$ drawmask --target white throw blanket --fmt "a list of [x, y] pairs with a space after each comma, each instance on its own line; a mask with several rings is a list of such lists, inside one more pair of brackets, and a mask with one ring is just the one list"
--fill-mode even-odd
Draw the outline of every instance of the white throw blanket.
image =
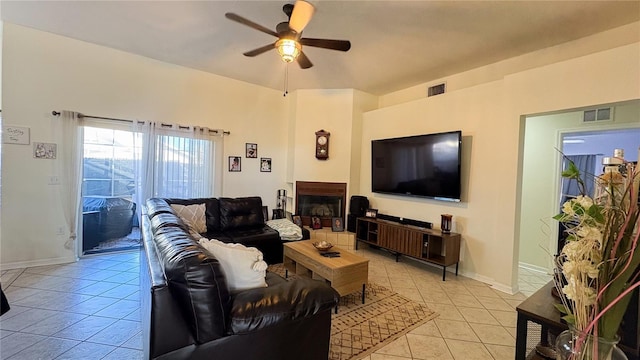
[[291, 221], [287, 219], [276, 219], [274, 220], [270, 220], [266, 222], [266, 225], [279, 232], [281, 239], [290, 241], [301, 240], [303, 236], [302, 233], [302, 229]]

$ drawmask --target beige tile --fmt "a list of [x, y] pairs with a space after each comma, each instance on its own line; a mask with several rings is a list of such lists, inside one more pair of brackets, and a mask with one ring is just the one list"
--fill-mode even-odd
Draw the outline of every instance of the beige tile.
[[457, 306], [477, 308], [484, 309], [483, 305], [473, 296], [471, 295], [464, 295], [460, 294], [458, 295], [454, 295], [450, 296], [450, 298], [453, 304]]
[[423, 303], [424, 301], [420, 293], [417, 289], [413, 288], [396, 287], [395, 283], [393, 282], [392, 281], [391, 286], [394, 291], [407, 298], [417, 302]]
[[515, 327], [505, 327], [505, 330], [515, 339], [517, 335], [517, 328]]
[[442, 285], [443, 290], [448, 294], [446, 295], [472, 295], [472, 294], [464, 285], [460, 285], [458, 284], [456, 285]]
[[510, 305], [504, 300], [500, 298], [482, 297], [477, 297], [478, 301], [487, 309], [492, 310], [497, 310], [508, 311], [512, 310], [512, 306]]
[[442, 360], [453, 359], [453, 358], [444, 340], [439, 337], [434, 337], [411, 334], [407, 334], [407, 338], [413, 358], [413, 359], [430, 360]]
[[416, 289], [417, 292], [417, 288], [414, 282], [411, 278], [405, 277], [396, 277], [392, 274], [388, 272], [388, 276], [394, 288], [407, 288]]
[[409, 332], [411, 334], [428, 336], [435, 337], [442, 337], [442, 336], [435, 323], [435, 321], [430, 321], [420, 326]]
[[413, 358], [409, 357], [402, 357], [390, 355], [374, 353], [369, 356], [371, 357], [366, 357], [363, 359], [378, 360], [409, 360]]
[[450, 339], [446, 339], [445, 341], [455, 360], [494, 360], [491, 355], [482, 343], [470, 342], [458, 340]]
[[454, 305], [435, 303], [426, 302], [427, 307], [432, 310], [438, 313], [440, 319], [448, 320], [461, 321], [466, 321], [462, 315]]
[[511, 346], [515, 344], [515, 338], [503, 327], [499, 325], [495, 325], [479, 324], [471, 323], [470, 325], [483, 343]]
[[522, 301], [527, 298], [526, 297], [525, 295], [519, 292], [515, 294], [510, 294], [500, 291], [493, 289], [496, 294], [505, 300], [518, 300]]
[[493, 316], [500, 324], [501, 325], [507, 327], [515, 327], [516, 325], [517, 317], [517, 313], [514, 311], [505, 311], [493, 310], [489, 310], [489, 311]]
[[463, 307], [458, 307], [458, 309], [463, 316], [466, 321], [470, 323], [476, 323], [494, 325], [499, 325], [499, 323], [490, 313], [490, 312], [483, 308], [483, 309]]
[[443, 338], [448, 339], [452, 339], [470, 341], [480, 341], [474, 332], [472, 328], [467, 322], [461, 321], [457, 321], [445, 320], [438, 318], [434, 320]]
[[[511, 306], [514, 309], [521, 304], [524, 300], [515, 300], [505, 299], [505, 302]], [[526, 298], [527, 297], [523, 295], [523, 297], [524, 297]]]
[[426, 291], [422, 289], [419, 289], [421, 295], [424, 301], [428, 303], [436, 303], [449, 305], [453, 305], [451, 299], [442, 291]]
[[506, 346], [490, 344], [485, 344], [485, 346], [489, 352], [495, 360], [511, 360], [515, 358], [515, 346]]
[[[374, 354], [387, 355], [397, 356], [402, 357], [411, 358], [411, 352], [405, 335], [400, 337], [388, 345], [376, 351]], [[372, 360], [377, 359], [372, 356]]]
[[477, 297], [491, 297], [498, 298], [500, 297], [496, 292], [495, 290], [489, 287], [477, 287], [473, 288], [473, 295]]

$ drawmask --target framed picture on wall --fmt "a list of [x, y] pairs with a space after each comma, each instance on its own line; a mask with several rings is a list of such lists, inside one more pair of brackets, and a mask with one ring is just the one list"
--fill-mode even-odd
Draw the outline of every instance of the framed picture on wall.
[[240, 172], [241, 170], [241, 157], [239, 156], [229, 156], [229, 172]]
[[272, 159], [270, 158], [261, 158], [260, 161], [260, 171], [263, 172], [271, 172]]
[[246, 158], [257, 158], [257, 144], [253, 143], [246, 143]]

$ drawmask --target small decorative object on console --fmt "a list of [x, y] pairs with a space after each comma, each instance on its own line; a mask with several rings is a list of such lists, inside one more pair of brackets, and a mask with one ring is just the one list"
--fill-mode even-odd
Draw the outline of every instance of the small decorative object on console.
[[452, 219], [453, 215], [449, 214], [442, 214], [441, 217], [441, 229], [442, 233], [447, 234], [449, 234], [451, 231]]
[[322, 225], [321, 221], [319, 217], [318, 217], [315, 216], [311, 218], [312, 229], [322, 229]]
[[315, 151], [315, 155], [317, 159], [324, 160], [328, 159], [329, 155], [329, 139], [330, 133], [322, 129], [315, 133], [316, 137]]
[[343, 220], [341, 217], [333, 217], [331, 222], [332, 226], [332, 231], [335, 232], [340, 232], [344, 231], [344, 227]]
[[292, 222], [301, 227], [303, 226], [303, 223], [300, 215], [294, 215], [292, 218]]
[[365, 217], [374, 218], [376, 218], [378, 210], [377, 209], [373, 209], [369, 208], [371, 209], [367, 209], [365, 213]]
[[325, 241], [321, 241], [319, 242], [314, 242], [313, 244], [314, 246], [317, 250], [322, 252], [327, 251], [333, 247], [333, 244], [330, 243]]

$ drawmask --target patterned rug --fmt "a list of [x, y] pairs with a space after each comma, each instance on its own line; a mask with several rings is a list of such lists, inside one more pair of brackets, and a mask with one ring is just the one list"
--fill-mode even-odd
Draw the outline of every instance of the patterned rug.
[[[396, 339], [417, 327], [435, 318], [438, 314], [421, 304], [404, 297], [383, 286], [370, 282], [365, 289], [365, 305], [362, 304], [360, 291], [340, 298], [338, 313], [332, 315], [330, 350], [329, 360], [353, 360], [360, 359], [389, 344]], [[268, 270], [284, 276], [284, 269], [282, 264], [270, 265]]]

